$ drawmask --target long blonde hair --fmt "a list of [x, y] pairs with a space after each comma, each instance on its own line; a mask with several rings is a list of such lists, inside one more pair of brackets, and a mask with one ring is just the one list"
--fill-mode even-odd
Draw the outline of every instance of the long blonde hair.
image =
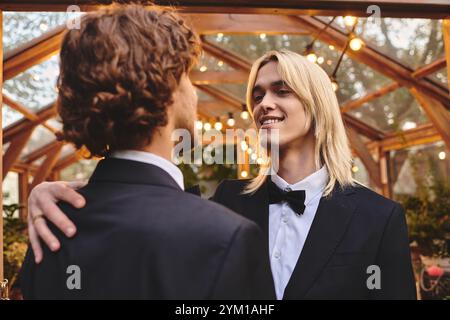
[[[266, 64], [272, 61], [278, 62], [278, 71], [282, 79], [294, 92], [304, 107], [307, 119], [314, 131], [315, 141], [315, 162], [317, 171], [323, 164], [328, 171], [329, 179], [324, 191], [324, 196], [330, 195], [337, 183], [342, 187], [354, 184], [351, 171], [352, 161], [352, 156], [336, 96], [332, 88], [331, 82], [325, 71], [299, 54], [283, 49], [278, 51], [269, 51], [254, 63], [250, 72], [246, 96], [247, 105], [249, 112], [252, 116], [253, 102], [252, 92], [259, 69]], [[270, 156], [266, 164], [260, 166], [258, 175], [250, 181], [243, 192], [244, 194], [253, 193], [263, 185], [266, 180], [268, 169], [271, 165]]]

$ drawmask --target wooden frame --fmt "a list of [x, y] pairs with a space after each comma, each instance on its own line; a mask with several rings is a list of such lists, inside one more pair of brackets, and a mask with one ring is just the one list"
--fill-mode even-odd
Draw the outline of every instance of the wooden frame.
[[[300, 1], [296, 0], [265, 0], [253, 1], [231, 0], [180, 0], [175, 2], [182, 12], [197, 13], [240, 13], [263, 14], [279, 14], [302, 15], [300, 14], [323, 16], [350, 15], [364, 17], [368, 16], [367, 9], [368, 5], [367, 1], [361, 0], [317, 0], [313, 1], [307, 0]], [[450, 14], [450, 9], [447, 0], [412, 0], [408, 1], [400, 0], [379, 0], [370, 2], [371, 5], [377, 5], [384, 17], [396, 17], [429, 18], [435, 19], [448, 17]], [[75, 3], [70, 0], [15, 0], [12, 2], [9, 0], [0, 0], [0, 9], [8, 11], [66, 11], [68, 6]], [[89, 0], [78, 0], [76, 3], [85, 11], [94, 10], [100, 8], [99, 1]], [[175, 3], [170, 0], [160, 0], [156, 2], [161, 5], [172, 5]]]

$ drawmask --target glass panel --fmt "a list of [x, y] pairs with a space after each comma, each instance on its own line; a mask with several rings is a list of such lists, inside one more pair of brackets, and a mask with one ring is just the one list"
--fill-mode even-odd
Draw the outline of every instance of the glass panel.
[[[389, 84], [392, 80], [363, 64], [344, 56], [341, 64], [337, 72], [336, 77], [339, 87], [336, 93], [340, 105], [342, 105], [348, 101], [358, 99]], [[332, 74], [332, 70], [331, 72], [328, 74]], [[333, 64], [334, 69], [335, 64]]]
[[60, 174], [61, 180], [66, 181], [70, 181], [79, 180], [84, 181], [88, 179], [91, 175], [95, 168], [98, 160], [90, 159], [83, 159], [78, 162], [73, 164], [62, 170]]
[[[11, 171], [9, 171], [3, 181], [2, 195], [3, 199], [3, 204], [6, 205], [15, 204], [19, 203], [19, 199], [18, 178], [18, 173]], [[16, 211], [14, 215], [14, 217], [18, 217], [18, 211]]]
[[[281, 35], [267, 36], [262, 39], [256, 35], [228, 35], [221, 38], [214, 36], [207, 36], [208, 40], [223, 48], [231, 51], [249, 60], [250, 62], [255, 60], [269, 50], [285, 48], [296, 52], [303, 53], [307, 44], [313, 40], [310, 36], [288, 35]], [[356, 99], [363, 96], [372, 91], [379, 89], [392, 81], [390, 79], [362, 64], [345, 56], [344, 57], [336, 76], [339, 83], [339, 90], [336, 92], [340, 105], [352, 99]], [[314, 51], [318, 58], [317, 63], [326, 71], [328, 75], [332, 74], [341, 53], [334, 48], [320, 41], [315, 41], [314, 46]], [[244, 93], [246, 91], [241, 89]]]
[[[444, 55], [444, 43], [442, 40], [442, 20], [425, 19], [385, 18], [380, 19], [368, 18], [359, 18], [355, 33], [369, 45], [378, 51], [407, 66], [416, 69], [437, 59]], [[350, 32], [350, 27], [345, 26], [344, 17], [337, 17], [333, 25], [346, 32]]]
[[450, 151], [441, 140], [437, 143], [419, 146], [391, 152], [391, 176], [394, 194], [396, 198], [406, 195], [412, 195], [425, 190], [419, 190], [425, 188], [427, 189], [439, 181], [443, 182], [450, 181]]
[[429, 78], [435, 81], [440, 84], [444, 85], [445, 88], [448, 89], [448, 77], [447, 68], [445, 68], [441, 70], [428, 76], [427, 78]]
[[33, 132], [30, 139], [27, 143], [27, 144], [22, 151], [21, 158], [22, 158], [31, 153], [39, 149], [49, 143], [55, 140], [55, 135], [47, 129], [41, 125], [39, 125]]
[[221, 84], [219, 85], [211, 85], [211, 87], [214, 87], [220, 90], [230, 94], [230, 95], [240, 99], [243, 102], [245, 102], [246, 88], [247, 88], [246, 84]]
[[411, 129], [422, 123], [428, 122], [428, 120], [423, 110], [414, 97], [410, 94], [408, 90], [404, 88], [400, 88], [377, 99], [373, 100], [354, 110], [350, 111], [352, 115], [373, 127], [386, 132]]
[[17, 121], [21, 119], [23, 119], [23, 115], [17, 111], [11, 108], [7, 105], [3, 103], [2, 110], [2, 128], [4, 129]]
[[233, 52], [251, 62], [254, 61], [268, 51], [271, 50], [283, 48], [298, 52], [303, 52], [305, 47], [312, 39], [310, 36], [290, 35], [268, 35], [262, 34], [265, 36], [259, 35], [225, 35], [222, 37], [213, 36], [213, 35], [206, 36], [207, 40], [223, 48]]
[[201, 57], [198, 62], [194, 68], [194, 70], [205, 72], [206, 71], [228, 71], [233, 70], [233, 68], [229, 66], [222, 61], [217, 59], [209, 54], [203, 53]]
[[352, 174], [354, 179], [365, 186], [370, 188], [371, 186], [371, 181], [369, 176], [367, 170], [364, 165], [358, 157], [357, 156], [354, 160], [352, 168]]
[[54, 128], [58, 130], [62, 130], [62, 122], [56, 119], [57, 118], [52, 118], [45, 122], [49, 125]]
[[5, 52], [20, 46], [29, 41], [40, 36], [46, 32], [58, 26], [65, 24], [67, 20], [71, 19], [80, 14], [75, 13], [56, 12], [4, 12], [3, 25], [4, 30], [3, 35], [3, 45]]
[[62, 159], [75, 152], [76, 150], [76, 148], [71, 144], [65, 144], [62, 149], [60, 154], [59, 159]]
[[4, 92], [12, 99], [25, 106], [33, 111], [36, 111], [46, 106], [55, 101], [57, 96], [56, 85], [56, 81], [59, 73], [58, 56], [54, 55], [50, 59], [23, 72], [13, 78], [6, 81], [3, 87]]

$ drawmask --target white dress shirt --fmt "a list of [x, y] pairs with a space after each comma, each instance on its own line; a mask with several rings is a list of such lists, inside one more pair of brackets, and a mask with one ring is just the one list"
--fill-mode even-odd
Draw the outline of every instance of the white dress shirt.
[[324, 167], [304, 179], [292, 185], [287, 182], [277, 175], [270, 176], [272, 180], [281, 190], [305, 190], [305, 212], [301, 215], [297, 215], [290, 207], [287, 202], [283, 202], [269, 205], [269, 248], [271, 267], [275, 285], [277, 299], [282, 299], [286, 287], [296, 265], [313, 221], [321, 198], [325, 187], [328, 181], [328, 174], [326, 168]]
[[170, 175], [176, 182], [183, 191], [184, 189], [184, 180], [183, 175], [180, 169], [171, 162], [164, 158], [157, 155], [153, 153], [143, 151], [131, 150], [120, 150], [112, 153], [109, 157], [115, 158], [136, 161], [151, 164], [157, 166], [162, 169]]

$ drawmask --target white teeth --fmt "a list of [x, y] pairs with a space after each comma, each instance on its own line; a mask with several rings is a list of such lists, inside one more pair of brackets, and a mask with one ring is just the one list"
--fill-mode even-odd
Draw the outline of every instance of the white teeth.
[[283, 120], [281, 119], [266, 119], [268, 120], [264, 120], [262, 124], [262, 125], [275, 123], [280, 122]]

